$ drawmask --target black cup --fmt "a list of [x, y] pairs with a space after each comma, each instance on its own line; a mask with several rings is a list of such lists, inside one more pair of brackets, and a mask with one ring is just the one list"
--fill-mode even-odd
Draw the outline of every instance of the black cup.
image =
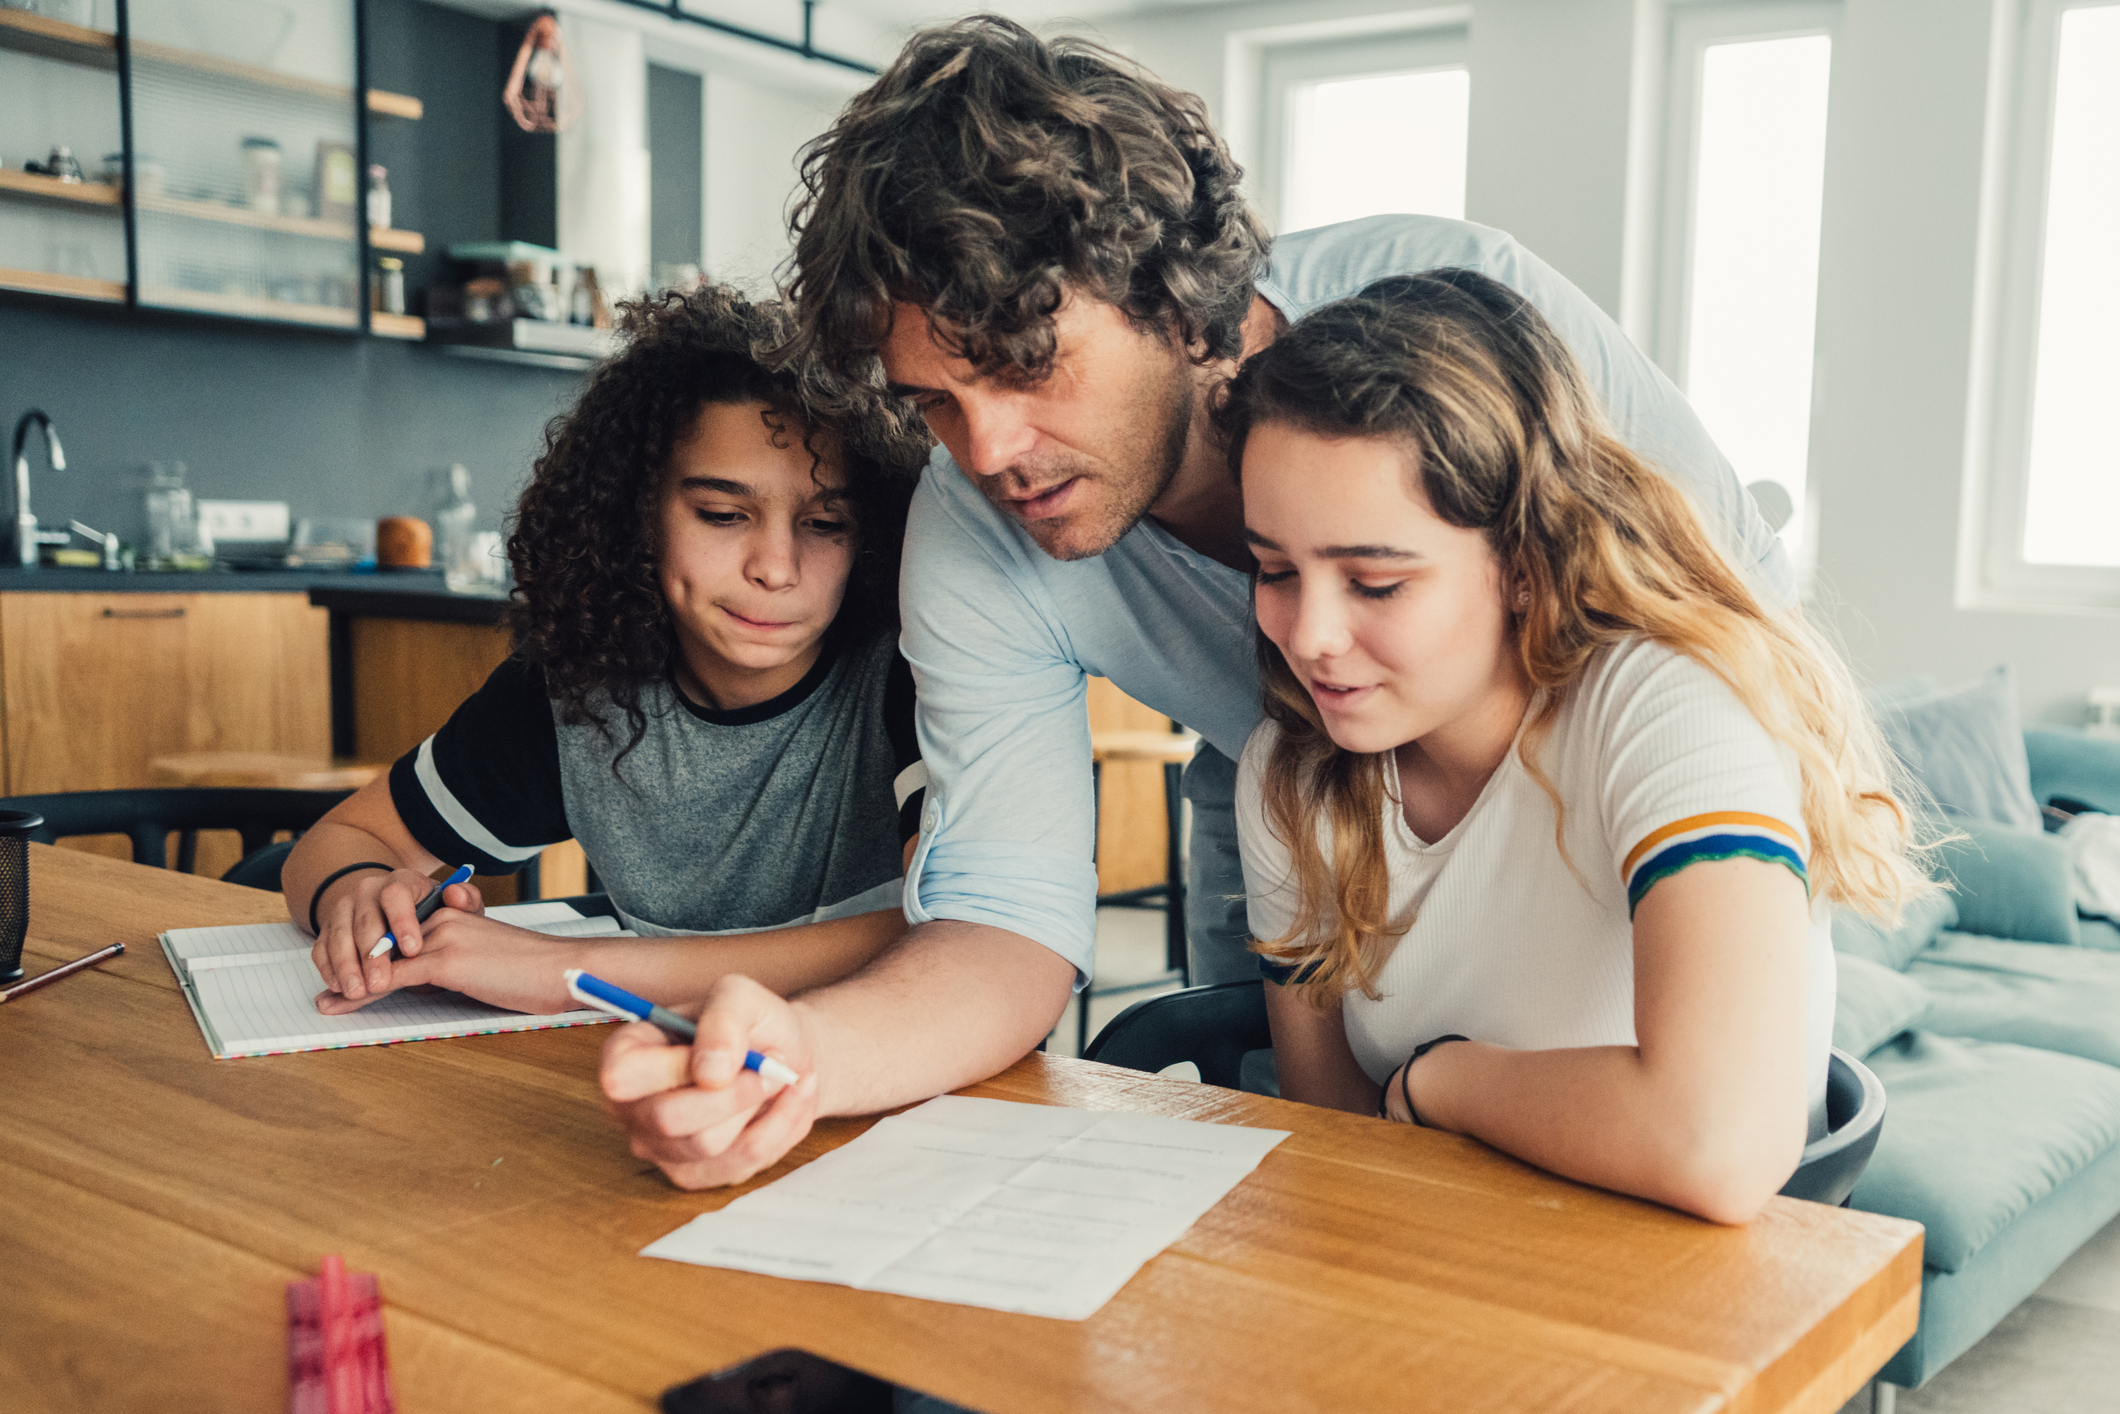
[[29, 918], [28, 844], [32, 833], [44, 825], [43, 817], [29, 812], [0, 810], [0, 984], [15, 981], [24, 975], [21, 959]]

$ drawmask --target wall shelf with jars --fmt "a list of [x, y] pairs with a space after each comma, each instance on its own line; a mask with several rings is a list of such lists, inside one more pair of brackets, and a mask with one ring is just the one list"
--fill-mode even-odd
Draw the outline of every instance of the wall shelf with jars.
[[424, 115], [420, 99], [363, 86], [357, 0], [132, 0], [120, 10], [108, 0], [0, 0], [0, 252], [0, 289], [410, 339], [424, 336], [421, 320], [388, 311], [384, 259], [425, 249], [422, 234], [393, 228], [381, 169], [362, 181], [369, 119], [416, 121]]

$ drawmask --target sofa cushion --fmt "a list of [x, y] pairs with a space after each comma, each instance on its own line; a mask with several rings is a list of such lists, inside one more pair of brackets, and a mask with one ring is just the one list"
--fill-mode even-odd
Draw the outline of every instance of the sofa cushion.
[[1947, 932], [1912, 962], [1904, 977], [1924, 990], [1929, 1003], [1924, 1028], [1946, 1035], [2007, 1042], [2062, 1052], [2120, 1067], [2120, 955], [2084, 948], [2066, 948]]
[[1920, 1022], [1930, 1005], [1929, 993], [1910, 977], [1876, 961], [1857, 955], [1838, 956], [1837, 994], [1833, 1030], [1833, 1046], [1859, 1057]]
[[1831, 924], [1835, 950], [1844, 955], [1858, 957], [1900, 971], [1944, 930], [1958, 925], [1959, 915], [1953, 895], [1939, 891], [1908, 904], [1897, 924], [1888, 924], [1843, 907], [1835, 907]]
[[2024, 733], [2030, 781], [2035, 799], [2043, 804], [2055, 796], [2064, 796], [2108, 813], [2120, 814], [2120, 739], [2091, 736], [2077, 728], [2027, 727]]
[[2120, 1070], [2078, 1057], [2018, 1045], [1948, 1037], [1923, 1029], [1903, 1034], [1865, 1057], [1888, 1091], [1887, 1111], [1876, 1149], [1853, 1194], [1853, 1207], [1918, 1221], [1926, 1227], [1924, 1265], [1946, 1273], [1958, 1270], [2009, 1224], [2120, 1141]]
[[2078, 918], [2080, 943], [2083, 947], [2108, 952], [2120, 952], [2120, 926], [2107, 919]]
[[1986, 936], [2068, 945], [2080, 942], [2068, 847], [2062, 841], [2044, 834], [2026, 834], [1987, 821], [1953, 820], [1965, 836], [1941, 846], [1933, 863], [1936, 877], [1954, 886], [1957, 929]]
[[1953, 815], [1991, 821], [2035, 833], [2042, 828], [2042, 815], [2031, 791], [2027, 749], [2019, 718], [2017, 687], [2012, 669], [2004, 663], [1970, 683], [1921, 695], [1882, 692], [1873, 694], [1879, 724], [1900, 760], [1941, 807]]

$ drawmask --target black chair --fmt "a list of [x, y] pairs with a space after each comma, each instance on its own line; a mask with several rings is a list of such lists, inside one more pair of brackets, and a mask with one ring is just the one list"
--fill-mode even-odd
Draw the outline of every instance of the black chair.
[[1243, 1055], [1272, 1047], [1261, 980], [1251, 980], [1186, 989], [1133, 1003], [1107, 1024], [1082, 1053], [1084, 1059], [1152, 1073], [1187, 1060], [1197, 1065], [1203, 1082], [1233, 1089], [1240, 1088]]
[[1779, 1193], [1784, 1196], [1845, 1207], [1877, 1144], [1887, 1104], [1883, 1083], [1855, 1057], [1835, 1048], [1830, 1054], [1826, 1102], [1828, 1133], [1807, 1145], [1798, 1168]]
[[[1272, 1043], [1260, 981], [1245, 981], [1179, 991], [1134, 1003], [1103, 1028], [1082, 1054], [1085, 1059], [1152, 1073], [1187, 1060], [1197, 1065], [1203, 1082], [1239, 1089], [1242, 1058], [1249, 1052], [1270, 1048]], [[1835, 1048], [1830, 1055], [1827, 1091], [1828, 1134], [1806, 1146], [1798, 1168], [1781, 1190], [1781, 1195], [1845, 1207], [1878, 1141], [1886, 1106], [1885, 1089], [1877, 1077], [1853, 1057]]]
[[224, 876], [226, 880], [277, 891], [279, 870], [292, 844], [273, 845], [272, 836], [283, 829], [299, 835], [352, 792], [248, 788], [156, 788], [26, 795], [0, 801], [0, 808], [28, 811], [41, 815], [45, 823], [30, 837], [48, 845], [63, 837], [121, 833], [130, 839], [133, 862], [166, 868], [168, 834], [180, 832], [177, 870], [190, 873], [195, 863], [197, 833], [201, 830], [235, 830], [240, 836], [245, 857]]

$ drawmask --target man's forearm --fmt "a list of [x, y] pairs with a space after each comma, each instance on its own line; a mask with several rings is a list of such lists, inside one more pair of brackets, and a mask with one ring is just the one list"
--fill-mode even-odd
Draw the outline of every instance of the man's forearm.
[[1071, 993], [1076, 971], [1063, 957], [1029, 938], [991, 926], [941, 920], [916, 927], [854, 977], [796, 998], [794, 1005], [811, 1029], [821, 1083], [820, 1114], [864, 1114], [930, 1098], [996, 1074], [1036, 1047], [1056, 1023]]

